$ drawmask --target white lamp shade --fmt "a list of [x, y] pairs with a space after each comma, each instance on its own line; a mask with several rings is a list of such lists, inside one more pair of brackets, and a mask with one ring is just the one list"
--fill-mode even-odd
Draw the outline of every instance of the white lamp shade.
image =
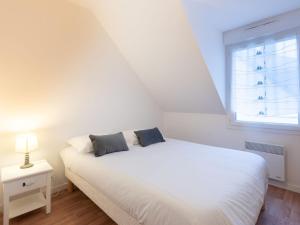
[[26, 153], [31, 152], [37, 150], [38, 146], [37, 136], [35, 134], [29, 133], [30, 134], [26, 134], [18, 135], [16, 138], [16, 152], [22, 153]]

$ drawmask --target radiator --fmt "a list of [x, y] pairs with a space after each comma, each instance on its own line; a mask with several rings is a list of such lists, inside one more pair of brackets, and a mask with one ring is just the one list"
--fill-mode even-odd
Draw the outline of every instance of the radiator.
[[258, 143], [246, 141], [245, 143], [245, 147], [246, 151], [247, 151], [257, 154], [261, 156], [266, 160], [268, 169], [269, 177], [271, 179], [272, 179], [284, 182], [285, 180], [285, 154], [284, 147], [282, 146], [268, 144]]

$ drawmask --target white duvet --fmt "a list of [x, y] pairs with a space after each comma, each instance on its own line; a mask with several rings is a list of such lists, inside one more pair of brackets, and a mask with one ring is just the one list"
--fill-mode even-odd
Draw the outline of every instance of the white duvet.
[[263, 203], [266, 190], [266, 167], [264, 159], [259, 156], [245, 152], [197, 144], [170, 139], [164, 143], [155, 144], [144, 148], [139, 146], [131, 147], [130, 151], [115, 153], [96, 158], [92, 153], [79, 153], [70, 148], [63, 150], [61, 154], [66, 167], [84, 179], [90, 184], [104, 194], [127, 213], [138, 220], [140, 224], [151, 225], [255, 225]]

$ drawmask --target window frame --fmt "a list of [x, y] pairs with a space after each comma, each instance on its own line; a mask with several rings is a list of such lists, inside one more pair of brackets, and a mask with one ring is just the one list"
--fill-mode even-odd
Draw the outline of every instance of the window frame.
[[[247, 47], [249, 43], [256, 44], [260, 44], [264, 42], [269, 39], [278, 40], [286, 38], [290, 36], [296, 36], [297, 41], [298, 45], [298, 51], [299, 71], [300, 69], [300, 27], [295, 28], [286, 31], [280, 32], [270, 35], [264, 35], [257, 38], [252, 38], [254, 39], [249, 38], [248, 40], [232, 44], [225, 46], [225, 54], [226, 76], [226, 110], [230, 121], [230, 125], [234, 127], [242, 127], [247, 128], [247, 127], [271, 129], [287, 131], [295, 131], [300, 135], [300, 99], [298, 102], [298, 124], [288, 124], [272, 123], [260, 122], [240, 121], [236, 120], [236, 116], [232, 109], [232, 53], [233, 49]], [[299, 92], [300, 90], [300, 71], [299, 73]]]

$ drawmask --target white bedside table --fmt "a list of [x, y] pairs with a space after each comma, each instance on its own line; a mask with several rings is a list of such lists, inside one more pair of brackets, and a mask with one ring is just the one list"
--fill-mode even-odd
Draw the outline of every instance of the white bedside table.
[[[3, 184], [3, 225], [9, 225], [9, 219], [13, 218], [33, 210], [46, 206], [46, 212], [48, 215], [51, 211], [51, 176], [53, 169], [44, 159], [40, 161], [34, 162], [34, 166], [30, 168], [24, 169], [20, 169], [20, 165], [18, 165], [2, 168], [1, 173], [1, 180]], [[39, 189], [39, 193], [29, 194], [25, 192], [27, 192], [36, 190]], [[22, 197], [12, 200], [10, 198], [14, 196], [22, 194]], [[45, 189], [45, 195], [43, 194]]]

